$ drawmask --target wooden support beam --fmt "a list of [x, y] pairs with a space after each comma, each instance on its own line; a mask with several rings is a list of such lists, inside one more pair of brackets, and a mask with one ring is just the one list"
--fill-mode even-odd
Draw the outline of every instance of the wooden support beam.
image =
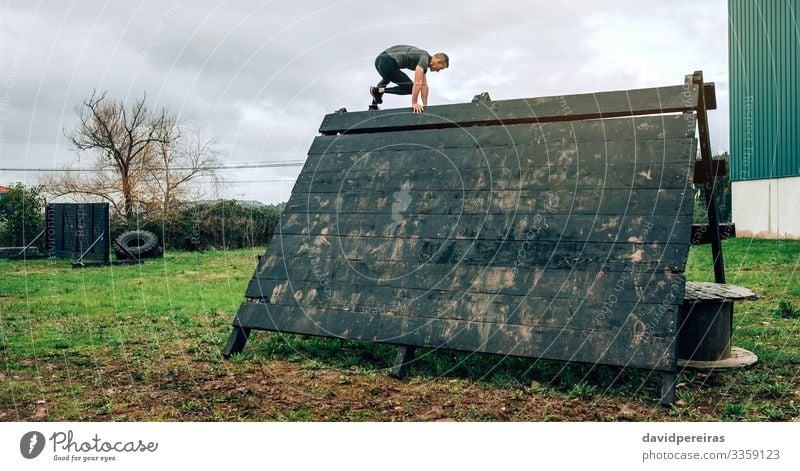
[[715, 82], [704, 83], [703, 91], [704, 89], [704, 94], [705, 106], [706, 110], [716, 110], [717, 106], [715, 88]]
[[666, 373], [662, 373], [662, 386], [660, 402], [661, 406], [671, 407], [675, 400], [675, 390], [677, 374], [669, 372], [664, 372]]
[[234, 354], [240, 353], [243, 349], [247, 341], [251, 331], [251, 328], [238, 326], [234, 326], [223, 351], [223, 357], [228, 358]]
[[[721, 243], [718, 211], [714, 195], [714, 186], [716, 178], [711, 177], [704, 183], [710, 232], [715, 279], [716, 283], [725, 283], [724, 260]], [[705, 99], [706, 93], [701, 93], [699, 97], [697, 112], [698, 135], [700, 143], [701, 156], [706, 168], [707, 175], [714, 175], [711, 150]], [[692, 81], [696, 85], [702, 88], [704, 83], [702, 71], [695, 71]]]
[[416, 347], [412, 346], [399, 346], [395, 361], [391, 371], [391, 375], [399, 379], [403, 379], [408, 376], [412, 362], [414, 358]]
[[[708, 224], [692, 224], [692, 230], [691, 245], [697, 245], [710, 244], [712, 241], [711, 234], [711, 230]], [[721, 241], [737, 237], [734, 223], [719, 224], [719, 230]]]

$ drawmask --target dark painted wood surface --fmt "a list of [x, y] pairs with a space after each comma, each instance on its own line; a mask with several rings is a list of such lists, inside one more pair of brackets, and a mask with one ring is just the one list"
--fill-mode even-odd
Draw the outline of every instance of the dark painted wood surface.
[[[509, 141], [498, 145], [489, 145], [466, 142], [461, 145], [454, 139], [447, 143], [449, 147], [434, 148], [422, 145], [412, 148], [398, 148], [390, 147], [379, 150], [360, 150], [360, 141], [368, 141], [371, 135], [345, 136], [351, 139], [347, 142], [330, 143], [346, 150], [320, 154], [311, 154], [304, 166], [304, 171], [314, 171], [305, 175], [329, 172], [379, 171], [389, 170], [406, 172], [421, 169], [444, 169], [449, 168], [461, 170], [492, 167], [499, 167], [514, 170], [537, 169], [573, 165], [587, 167], [591, 165], [605, 166], [619, 164], [626, 165], [640, 163], [685, 163], [689, 155], [696, 156], [697, 141], [689, 138], [676, 137], [663, 140], [639, 138], [635, 141], [604, 141], [600, 135], [593, 141], [577, 142], [561, 139], [539, 144]], [[407, 166], [409, 157], [413, 163], [412, 167]]]
[[[316, 137], [269, 248], [259, 262], [234, 325], [241, 327], [418, 346], [611, 364], [674, 371], [676, 322], [684, 297], [684, 272], [691, 236], [693, 194], [691, 188], [697, 146], [694, 113], [439, 129], [418, 129], [419, 125], [437, 124], [396, 113], [376, 113], [372, 124], [358, 125], [359, 133]], [[441, 107], [440, 116], [456, 117], [468, 125], [485, 122], [487, 105], [512, 120], [523, 116], [519, 107], [532, 105], [540, 116], [562, 117], [550, 98], [508, 102], [485, 102]], [[639, 111], [653, 106], [652, 91], [602, 95], [594, 109], [622, 111], [621, 96], [633, 97]], [[568, 119], [591, 114], [592, 105], [583, 97], [566, 99], [573, 110]], [[340, 113], [322, 123], [326, 132], [348, 125], [357, 113]], [[682, 99], [683, 86], [669, 88], [670, 104]], [[232, 339], [240, 350], [242, 335]]]
[[[576, 165], [551, 165], [538, 168], [512, 169], [501, 167], [490, 167], [477, 169], [439, 168], [418, 168], [397, 174], [391, 168], [379, 169], [350, 169], [344, 172], [322, 172], [306, 175], [295, 184], [294, 191], [299, 194], [323, 192], [364, 193], [396, 187], [396, 191], [435, 191], [526, 190], [593, 189], [597, 190], [643, 188], [685, 188], [690, 177], [685, 163], [658, 163], [634, 164], [594, 165], [585, 163]], [[403, 169], [403, 161], [394, 165]]]
[[50, 256], [78, 259], [102, 234], [103, 238], [88, 251], [84, 258], [88, 260], [99, 260], [108, 263], [110, 255], [109, 203], [51, 203], [46, 206], [45, 219], [45, 252]]
[[[555, 296], [572, 299], [583, 299], [590, 296], [594, 300], [600, 301], [609, 295], [619, 283], [628, 288], [617, 292], [615, 299], [634, 302], [659, 303], [671, 294], [683, 296], [683, 279], [681, 274], [658, 271], [601, 271], [551, 267], [529, 268], [515, 271], [510, 267], [457, 265], [453, 266], [422, 265], [402, 262], [353, 262], [339, 259], [302, 261], [281, 259], [263, 268], [263, 273], [257, 274], [253, 281], [257, 283], [261, 280], [323, 282], [333, 279], [338, 284], [384, 286], [399, 288], [413, 288], [436, 289], [458, 292], [470, 291], [501, 294]], [[319, 265], [324, 265], [326, 271], [320, 272]]]
[[[670, 316], [677, 311], [678, 306], [647, 303], [647, 299], [629, 300], [633, 297], [618, 296], [623, 288], [644, 291], [645, 285], [621, 282], [606, 292], [591, 287], [585, 292], [572, 293], [564, 287], [564, 293], [534, 289], [528, 294], [505, 294], [478, 292], [479, 288], [461, 291], [455, 295], [445, 287], [419, 288], [397, 288], [393, 286], [377, 286], [368, 283], [356, 284], [337, 282], [310, 282], [257, 279], [249, 284], [247, 295], [252, 298], [262, 298], [271, 304], [291, 306], [299, 308], [331, 308], [370, 315], [377, 312], [389, 315], [401, 315], [493, 323], [577, 329], [600, 329], [621, 328], [628, 322], [644, 322], [651, 334], [666, 335], [673, 333], [675, 327]], [[655, 278], [649, 282], [654, 285], [663, 280]]]
[[300, 215], [301, 220], [311, 222], [310, 214], [391, 214], [398, 210], [392, 207], [398, 202], [396, 191], [405, 191], [410, 200], [403, 213], [409, 214], [448, 215], [456, 208], [462, 215], [515, 214], [535, 214], [545, 212], [551, 215], [599, 215], [616, 216], [621, 214], [642, 216], [672, 214], [691, 214], [693, 193], [687, 188], [685, 192], [668, 191], [664, 189], [617, 189], [613, 192], [599, 189], [561, 190], [528, 190], [524, 196], [515, 190], [468, 190], [445, 193], [437, 191], [397, 190], [386, 188], [367, 193], [358, 192], [350, 193], [295, 193], [286, 204], [284, 211]]
[[669, 269], [679, 264], [684, 250], [681, 244], [623, 242], [554, 241], [534, 240], [532, 235], [531, 241], [515, 240], [486, 240], [445, 238], [437, 239], [348, 236], [294, 235], [284, 234], [272, 240], [276, 251], [261, 260], [258, 272], [281, 259], [297, 258], [302, 260], [339, 258], [352, 261], [388, 261], [433, 264], [444, 264], [514, 266], [581, 266], [585, 268], [592, 266], [601, 271], [604, 265], [611, 271], [623, 268], [632, 263], [636, 263], [643, 267]]
[[401, 151], [406, 150], [416, 151], [455, 148], [479, 149], [494, 147], [541, 145], [555, 150], [557, 145], [579, 144], [601, 141], [621, 141], [634, 140], [639, 141], [694, 137], [696, 122], [695, 114], [684, 114], [596, 120], [539, 124], [520, 124], [516, 125], [406, 131], [402, 130], [382, 133], [327, 136], [317, 136], [309, 149], [309, 155], [349, 152]]
[[681, 309], [679, 315], [679, 329], [677, 341], [677, 355], [681, 360], [709, 361], [716, 361], [730, 358], [733, 318], [733, 302], [718, 300], [714, 302], [686, 303]]
[[360, 112], [333, 113], [326, 115], [320, 127], [320, 133], [343, 132], [373, 132], [400, 128], [454, 126], [493, 125], [532, 119], [539, 122], [581, 120], [612, 117], [690, 111], [697, 107], [699, 86], [688, 81], [685, 85], [640, 89], [521, 99], [491, 101], [427, 107], [423, 114], [414, 114], [410, 108]]
[[[693, 178], [695, 184], [704, 183], [709, 179], [708, 169], [704, 162], [700, 160], [695, 161], [694, 177]], [[727, 167], [725, 159], [712, 159], [712, 165], [711, 167], [712, 177], [722, 177], [727, 175]]]
[[[692, 230], [691, 243], [694, 245], [710, 244], [712, 240], [712, 230], [708, 224], [692, 224]], [[723, 224], [719, 224], [719, 234], [722, 241], [736, 237], [736, 231], [735, 224], [731, 223], [725, 223]]]
[[612, 364], [661, 370], [674, 370], [676, 362], [673, 338], [648, 335], [645, 325], [633, 321], [621, 329], [591, 330], [525, 326], [395, 315], [376, 313], [369, 315], [344, 310], [312, 308], [299, 309], [292, 306], [246, 303], [239, 308], [234, 325], [274, 331], [425, 347], [595, 363]]

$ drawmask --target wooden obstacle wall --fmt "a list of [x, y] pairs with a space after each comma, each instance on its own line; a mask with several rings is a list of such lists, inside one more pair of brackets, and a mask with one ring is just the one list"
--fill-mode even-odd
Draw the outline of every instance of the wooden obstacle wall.
[[676, 319], [684, 298], [684, 272], [691, 236], [693, 193], [691, 188], [696, 155], [695, 122], [699, 87], [688, 75], [685, 84], [669, 87], [566, 96], [432, 106], [419, 116], [404, 110], [335, 113], [325, 116], [271, 243], [257, 267], [238, 312], [225, 354], [240, 352], [253, 329], [361, 340], [416, 347], [440, 348], [676, 371]]

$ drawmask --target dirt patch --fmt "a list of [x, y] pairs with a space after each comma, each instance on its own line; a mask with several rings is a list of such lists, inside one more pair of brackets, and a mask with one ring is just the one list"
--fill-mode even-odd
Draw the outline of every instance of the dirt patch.
[[247, 364], [193, 362], [191, 370], [177, 359], [150, 378], [141, 378], [141, 374], [123, 367], [108, 366], [67, 379], [62, 371], [47, 369], [41, 382], [67, 384], [71, 381], [79, 383], [81, 410], [71, 410], [58, 403], [74, 399], [66, 386], [64, 396], [51, 398], [47, 402], [33, 398], [20, 404], [16, 412], [4, 411], [3, 420], [91, 420], [260, 421], [281, 420], [326, 421], [574, 421], [670, 420], [669, 410], [656, 405], [649, 405], [602, 396], [586, 399], [573, 398], [550, 392], [535, 392], [525, 388], [508, 388], [472, 383], [466, 380], [442, 378], [427, 380], [416, 378], [400, 381], [382, 372], [364, 373], [326, 368], [306, 370], [298, 363], [279, 361]]

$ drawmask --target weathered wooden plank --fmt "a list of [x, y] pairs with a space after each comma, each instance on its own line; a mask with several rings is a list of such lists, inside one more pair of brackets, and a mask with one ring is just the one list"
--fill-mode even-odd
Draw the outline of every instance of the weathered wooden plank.
[[513, 169], [498, 167], [471, 169], [444, 168], [438, 169], [409, 169], [411, 165], [400, 166], [408, 170], [398, 172], [391, 169], [377, 170], [356, 170], [345, 172], [308, 173], [300, 176], [293, 189], [297, 194], [338, 192], [351, 193], [371, 193], [375, 190], [393, 189], [397, 191], [452, 191], [479, 190], [524, 190], [595, 189], [599, 191], [610, 189], [650, 188], [654, 189], [685, 188], [691, 185], [691, 174], [685, 163], [651, 163], [636, 165], [626, 164], [602, 165], [555, 165], [521, 169]]
[[488, 146], [516, 146], [529, 144], [554, 145], [558, 142], [574, 143], [604, 141], [645, 140], [695, 137], [696, 119], [692, 113], [670, 116], [625, 118], [558, 123], [508, 125], [499, 130], [493, 127], [481, 127], [446, 129], [401, 131], [386, 133], [321, 136], [315, 137], [308, 154], [389, 150], [447, 149], [456, 147], [477, 148]]
[[260, 258], [262, 262], [279, 257], [287, 260], [295, 258], [312, 258], [319, 261], [336, 258], [353, 261], [394, 261], [427, 264], [495, 265], [512, 267], [549, 266], [556, 268], [590, 267], [598, 269], [624, 269], [632, 264], [645, 268], [670, 269], [684, 264], [688, 248], [686, 244], [607, 242], [597, 243], [554, 241], [501, 241], [434, 239], [413, 239], [373, 237], [285, 235], [275, 238], [270, 256]]
[[686, 283], [685, 301], [690, 302], [699, 302], [710, 301], [717, 302], [726, 301], [749, 300], [757, 299], [757, 295], [751, 290], [747, 288], [731, 284], [725, 284], [705, 282], [698, 282], [692, 281]]
[[671, 139], [633, 139], [617, 141], [598, 140], [587, 142], [575, 142], [563, 140], [551, 141], [539, 144], [525, 144], [490, 146], [452, 147], [439, 149], [421, 148], [400, 150], [380, 149], [351, 152], [332, 152], [324, 154], [311, 154], [306, 161], [301, 175], [314, 175], [325, 172], [386, 171], [402, 172], [423, 169], [444, 169], [451, 168], [463, 170], [477, 168], [500, 167], [510, 169], [523, 169], [571, 165], [579, 165], [583, 167], [620, 164], [677, 163], [695, 162], [697, 150], [697, 140], [692, 138], [675, 138]]
[[351, 213], [372, 214], [399, 214], [399, 205], [406, 207], [401, 213], [418, 214], [471, 214], [478, 215], [515, 213], [519, 214], [582, 215], [691, 215], [693, 208], [693, 192], [690, 188], [682, 192], [671, 189], [642, 189], [634, 188], [627, 190], [529, 190], [523, 193], [513, 190], [448, 192], [411, 190], [401, 193], [391, 189], [376, 190], [369, 194], [357, 193], [294, 193], [284, 208], [284, 214], [299, 213], [307, 220], [314, 219], [316, 214], [338, 214], [341, 218]]
[[603, 297], [614, 290], [618, 283], [623, 283], [631, 288], [618, 294], [618, 300], [634, 302], [678, 304], [682, 303], [684, 288], [683, 274], [652, 270], [648, 271], [635, 266], [626, 271], [569, 269], [546, 267], [527, 267], [523, 269], [492, 265], [480, 266], [463, 265], [449, 266], [425, 265], [403, 262], [389, 262], [349, 261], [337, 259], [320, 262], [313, 259], [292, 259], [290, 263], [283, 259], [268, 258], [260, 267], [253, 277], [260, 280], [297, 281], [317, 283], [334, 280], [338, 283], [383, 286], [399, 288], [425, 288], [460, 292], [464, 291], [518, 295], [555, 296], [573, 299], [583, 299], [589, 296]]
[[[709, 178], [709, 169], [705, 162], [701, 160], [696, 160], [695, 162], [693, 179], [695, 183], [705, 183]], [[727, 174], [726, 161], [723, 159], [714, 159], [710, 162], [712, 163], [711, 173], [712, 171], [711, 177], [723, 177]]]
[[645, 335], [636, 326], [616, 332], [532, 327], [376, 314], [371, 316], [345, 311], [311, 308], [303, 310], [286, 306], [263, 304], [245, 303], [240, 308], [234, 322], [235, 326], [265, 330], [406, 345], [553, 359], [600, 364], [622, 365], [668, 371], [675, 371], [676, 363], [672, 338]]
[[551, 215], [545, 212], [535, 214], [443, 215], [409, 214], [353, 214], [341, 219], [335, 214], [320, 214], [313, 216], [295, 213], [288, 213], [276, 230], [275, 237], [281, 237], [285, 234], [314, 235], [331, 235], [361, 237], [389, 237], [435, 239], [464, 239], [538, 241], [611, 242], [663, 241], [667, 243], [688, 243], [692, 223], [686, 215], [664, 215], [648, 216], [618, 215], [614, 216], [598, 215]]
[[383, 131], [412, 127], [419, 128], [438, 128], [458, 126], [508, 124], [521, 121], [536, 122], [579, 120], [650, 114], [660, 114], [696, 110], [699, 85], [687, 83], [683, 85], [583, 94], [444, 105], [427, 107], [425, 114], [413, 114], [410, 109], [394, 109], [378, 111], [337, 113], [326, 115], [320, 127], [320, 133], [340, 132], [345, 133]]
[[331, 281], [327, 283], [269, 280], [255, 280], [249, 284], [246, 296], [273, 304], [309, 308], [323, 308], [362, 313], [367, 316], [375, 313], [520, 325], [616, 331], [623, 328], [629, 323], [643, 323], [642, 329], [652, 335], [674, 334], [677, 327], [674, 317], [681, 307], [675, 304], [659, 304], [619, 301], [618, 294], [629, 287], [622, 278], [611, 292], [577, 298], [528, 296], [446, 291], [417, 288], [397, 288], [364, 284], [354, 285]]

